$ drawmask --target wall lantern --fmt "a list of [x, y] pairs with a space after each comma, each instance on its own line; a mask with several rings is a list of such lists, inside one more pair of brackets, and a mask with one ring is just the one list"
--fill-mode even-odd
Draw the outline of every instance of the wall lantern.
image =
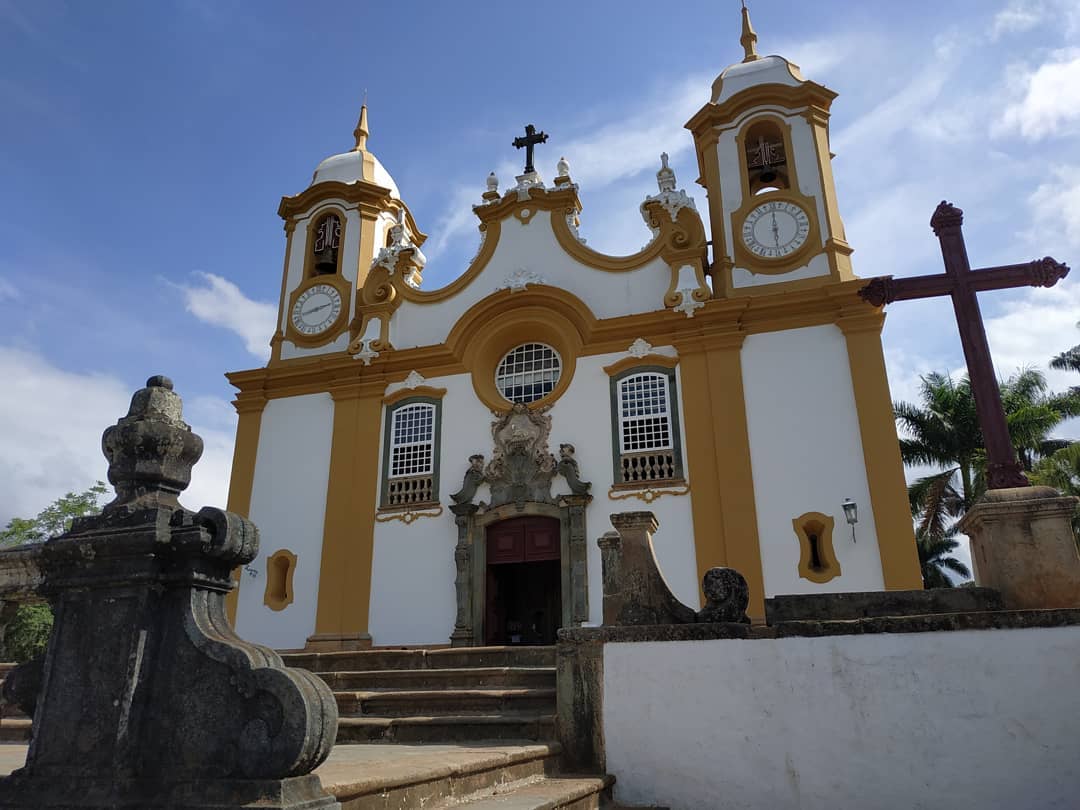
[[855, 525], [858, 521], [858, 505], [851, 498], [847, 498], [842, 502], [842, 506], [846, 521], [852, 528], [852, 536], [853, 542], [856, 542], [855, 529]]
[[247, 574], [252, 578], [257, 578], [259, 573], [258, 569], [252, 566], [248, 565], [244, 569]]

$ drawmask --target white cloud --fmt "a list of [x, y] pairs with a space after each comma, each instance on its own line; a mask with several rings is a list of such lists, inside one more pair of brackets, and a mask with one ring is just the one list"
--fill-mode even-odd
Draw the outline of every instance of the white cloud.
[[1039, 0], [1012, 0], [1009, 4], [995, 15], [991, 23], [990, 32], [991, 39], [995, 41], [1004, 35], [1024, 32], [1035, 28], [1045, 20], [1048, 9], [1048, 4]]
[[1005, 108], [993, 131], [997, 135], [1016, 133], [1031, 141], [1038, 141], [1048, 137], [1067, 135], [1080, 131], [1080, 49], [1073, 48], [1053, 52], [1048, 60], [1034, 69], [1022, 66], [1014, 68], [1018, 72], [1010, 81], [1013, 100]]
[[13, 283], [4, 278], [0, 277], [0, 302], [8, 300], [18, 300], [20, 297], [20, 293]]
[[1080, 248], [1080, 166], [1067, 166], [1055, 169], [1053, 179], [1038, 186], [1028, 199], [1033, 224], [1028, 234], [1028, 241], [1043, 252], [1057, 246], [1076, 249]]
[[[70, 372], [52, 365], [39, 354], [0, 345], [0, 375], [6, 381], [4, 397], [0, 397], [0, 459], [0, 525], [5, 525], [13, 516], [32, 517], [65, 492], [84, 490], [98, 480], [106, 480], [107, 466], [100, 447], [101, 433], [127, 412], [133, 390], [115, 377], [91, 372]], [[185, 418], [206, 443], [203, 457], [194, 469], [192, 484], [182, 500], [197, 509], [205, 505], [226, 506], [235, 420], [223, 414], [224, 401], [196, 397]]]
[[241, 338], [248, 352], [264, 361], [270, 358], [269, 341], [275, 330], [277, 307], [270, 303], [249, 299], [233, 282], [212, 273], [195, 272], [195, 276], [202, 282], [201, 286], [175, 285], [183, 292], [187, 310], [204, 322], [230, 330]]

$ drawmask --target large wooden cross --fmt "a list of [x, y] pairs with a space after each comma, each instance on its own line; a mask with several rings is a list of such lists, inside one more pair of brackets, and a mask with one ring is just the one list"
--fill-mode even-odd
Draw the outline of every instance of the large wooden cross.
[[896, 279], [890, 276], [874, 278], [859, 291], [860, 296], [876, 307], [895, 301], [950, 295], [952, 299], [981, 430], [987, 454], [988, 489], [1029, 486], [1015, 453], [1010, 435], [976, 294], [981, 291], [1029, 286], [1051, 287], [1068, 274], [1069, 268], [1050, 257], [1015, 265], [974, 269], [970, 267], [962, 231], [963, 211], [944, 200], [934, 212], [930, 224], [939, 239], [945, 266], [944, 274]]

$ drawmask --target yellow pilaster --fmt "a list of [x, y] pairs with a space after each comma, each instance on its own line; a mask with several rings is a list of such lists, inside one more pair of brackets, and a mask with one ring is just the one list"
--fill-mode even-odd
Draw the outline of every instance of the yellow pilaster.
[[764, 584], [758, 533], [750, 451], [741, 369], [741, 349], [746, 333], [739, 332], [704, 337], [677, 343], [681, 367], [682, 401], [686, 433], [687, 463], [690, 476], [695, 546], [699, 583], [707, 570], [718, 565], [735, 568], [746, 578], [750, 591], [749, 615], [754, 619], [764, 619]]
[[896, 428], [880, 337], [885, 315], [881, 310], [840, 317], [836, 322], [845, 334], [867, 478], [876, 527], [885, 588], [889, 590], [919, 589], [923, 587]]
[[[266, 397], [259, 395], [240, 395], [234, 404], [238, 413], [238, 419], [233, 462], [231, 472], [227, 509], [246, 518], [249, 514], [262, 415], [266, 402]], [[235, 625], [240, 581], [239, 568], [234, 571], [233, 576], [236, 586], [226, 597], [226, 613], [230, 624]]]
[[371, 637], [368, 629], [377, 488], [379, 483], [379, 429], [381, 414], [381, 399], [386, 382], [375, 385], [355, 385], [331, 391], [334, 401], [333, 433], [325, 516], [315, 634], [307, 641], [310, 649], [356, 649], [371, 646]]

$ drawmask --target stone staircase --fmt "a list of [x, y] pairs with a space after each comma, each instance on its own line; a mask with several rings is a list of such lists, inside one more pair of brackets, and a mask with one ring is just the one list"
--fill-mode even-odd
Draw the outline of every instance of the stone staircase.
[[329, 685], [336, 695], [340, 715], [338, 743], [370, 742], [443, 743], [507, 740], [554, 740], [555, 690], [555, 651], [553, 647], [482, 647], [478, 648], [377, 650], [350, 652], [285, 654], [286, 664], [314, 671]]

